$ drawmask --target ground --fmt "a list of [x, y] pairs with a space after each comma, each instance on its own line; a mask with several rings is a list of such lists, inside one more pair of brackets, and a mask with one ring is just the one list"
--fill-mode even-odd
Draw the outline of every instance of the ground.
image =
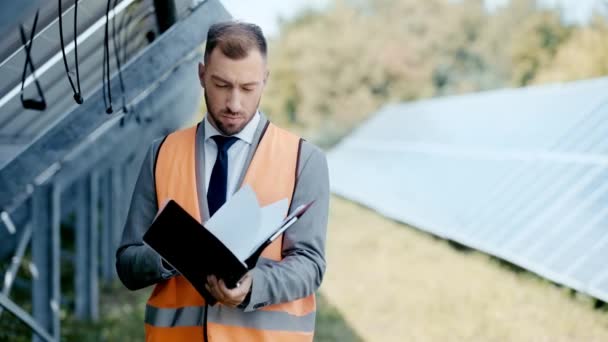
[[[409, 226], [387, 219], [369, 209], [333, 195], [331, 202], [327, 247], [328, 268], [319, 295], [319, 306], [315, 340], [320, 342], [341, 341], [608, 341], [608, 310], [593, 308], [593, 299], [556, 286], [532, 274], [508, 265], [481, 253], [460, 248]], [[97, 323], [78, 323], [69, 316], [64, 318], [62, 335], [66, 341], [143, 341], [143, 309], [150, 289], [134, 292], [130, 292], [117, 283], [103, 289], [101, 301], [102, 320]], [[0, 321], [6, 327], [10, 320], [5, 312]], [[17, 341], [26, 341], [30, 338], [8, 338]]]

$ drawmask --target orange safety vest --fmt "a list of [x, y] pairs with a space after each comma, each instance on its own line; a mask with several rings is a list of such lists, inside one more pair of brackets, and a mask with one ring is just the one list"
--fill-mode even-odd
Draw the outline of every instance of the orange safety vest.
[[[208, 336], [210, 341], [313, 341], [316, 306], [315, 294], [289, 302], [268, 306], [248, 312], [219, 304], [208, 307]], [[204, 299], [183, 276], [177, 275], [156, 285], [146, 307], [145, 327], [146, 341], [203, 341], [202, 319], [205, 303]], [[248, 168], [243, 184], [248, 184], [254, 189], [261, 207], [286, 197], [291, 204], [294, 189], [300, 138], [269, 123]], [[195, 151], [196, 126], [170, 134], [161, 146], [157, 160], [155, 172], [157, 201], [160, 205], [170, 198], [180, 204], [188, 213], [201, 222], [196, 182]], [[262, 257], [278, 261], [282, 259], [282, 237], [279, 237], [263, 251]], [[175, 232], [179, 234], [179, 227], [175, 227]]]

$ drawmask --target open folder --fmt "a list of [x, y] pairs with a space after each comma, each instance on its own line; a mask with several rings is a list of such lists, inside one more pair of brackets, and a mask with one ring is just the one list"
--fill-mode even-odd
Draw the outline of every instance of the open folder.
[[169, 200], [160, 210], [153, 222], [143, 237], [143, 241], [154, 250], [169, 264], [184, 276], [205, 299], [211, 305], [217, 302], [205, 288], [206, 279], [209, 274], [224, 280], [227, 287], [234, 288], [247, 271], [254, 267], [263, 249], [300, 218], [313, 202], [299, 206], [287, 218], [288, 204], [287, 199], [283, 199], [264, 207], [260, 207], [254, 191], [248, 184], [237, 191], [207, 222], [202, 225], [173, 200]]

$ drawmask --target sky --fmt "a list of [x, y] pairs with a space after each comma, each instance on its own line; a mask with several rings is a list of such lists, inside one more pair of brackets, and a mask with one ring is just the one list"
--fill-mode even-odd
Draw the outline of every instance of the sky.
[[321, 8], [327, 4], [328, 0], [235, 0], [220, 0], [225, 8], [232, 14], [233, 18], [241, 20], [255, 23], [261, 27], [266, 36], [276, 36], [279, 31], [278, 21], [279, 17], [288, 18], [295, 16], [300, 11], [307, 8]]
[[[279, 33], [278, 21], [279, 17], [288, 18], [295, 16], [301, 10], [307, 8], [322, 8], [328, 4], [328, 0], [221, 0], [226, 9], [232, 14], [234, 18], [258, 24], [262, 29], [266, 35], [270, 37], [275, 36]], [[601, 0], [539, 0], [540, 3], [549, 6], [563, 6], [566, 10], [565, 19], [569, 21], [582, 22], [589, 16], [593, 7], [604, 2]], [[485, 0], [488, 7], [492, 8], [503, 5], [510, 0]]]

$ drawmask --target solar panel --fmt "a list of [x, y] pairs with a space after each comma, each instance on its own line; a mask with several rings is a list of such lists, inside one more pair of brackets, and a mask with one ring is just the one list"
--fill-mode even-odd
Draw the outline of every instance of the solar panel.
[[608, 77], [578, 82], [493, 91], [386, 106], [339, 143], [328, 155], [333, 192], [368, 206], [389, 217], [508, 260], [552, 280], [608, 301], [608, 276], [604, 266], [608, 255], [608, 97], [604, 92], [608, 85]]
[[554, 249], [553, 253], [549, 254], [544, 263], [549, 267], [563, 269], [571, 265], [573, 260], [581, 257], [581, 252], [578, 246], [588, 246], [600, 239], [606, 230], [608, 223], [608, 208], [605, 206], [597, 210], [584, 222], [577, 224], [576, 228], [571, 230], [569, 238], [564, 240]]
[[604, 298], [608, 297], [608, 273], [604, 271], [604, 272], [598, 275], [590, 284], [588, 288], [588, 292], [593, 295], [594, 295], [598, 298]]
[[[44, 111], [24, 110], [19, 99], [19, 92], [25, 56], [18, 33], [18, 26], [9, 27], [9, 32], [4, 32], [8, 39], [1, 41], [0, 46], [7, 48], [0, 53], [0, 145], [11, 145], [11, 148], [0, 147], [0, 168], [4, 167], [21, 151], [58, 122], [68, 113], [77, 106], [72, 97], [72, 91], [67, 79], [59, 47], [59, 31], [57, 17], [57, 2], [41, 3], [40, 18], [31, 51], [32, 60], [36, 66], [36, 73], [49, 107]], [[85, 99], [102, 85], [102, 71], [100, 67], [102, 62], [106, 3], [92, 0], [81, 0], [78, 6], [78, 49], [81, 86]], [[121, 36], [125, 43], [121, 50], [128, 59], [149, 44], [146, 38], [146, 31], [157, 30], [151, 1], [122, 0], [117, 3], [115, 23], [118, 41]], [[73, 41], [73, 1], [64, 1], [63, 29], [67, 60], [72, 72], [74, 72], [74, 51], [68, 48]], [[110, 39], [110, 68], [112, 75], [117, 71], [113, 43]], [[35, 84], [26, 80], [25, 97], [36, 96]], [[24, 18], [23, 24], [28, 38], [34, 15], [30, 18]], [[120, 89], [113, 89], [113, 97], [120, 102]], [[109, 26], [109, 33], [112, 34], [112, 20]], [[118, 31], [123, 21], [123, 30]], [[122, 60], [123, 68], [127, 61]], [[27, 78], [31, 75], [28, 70]]]

